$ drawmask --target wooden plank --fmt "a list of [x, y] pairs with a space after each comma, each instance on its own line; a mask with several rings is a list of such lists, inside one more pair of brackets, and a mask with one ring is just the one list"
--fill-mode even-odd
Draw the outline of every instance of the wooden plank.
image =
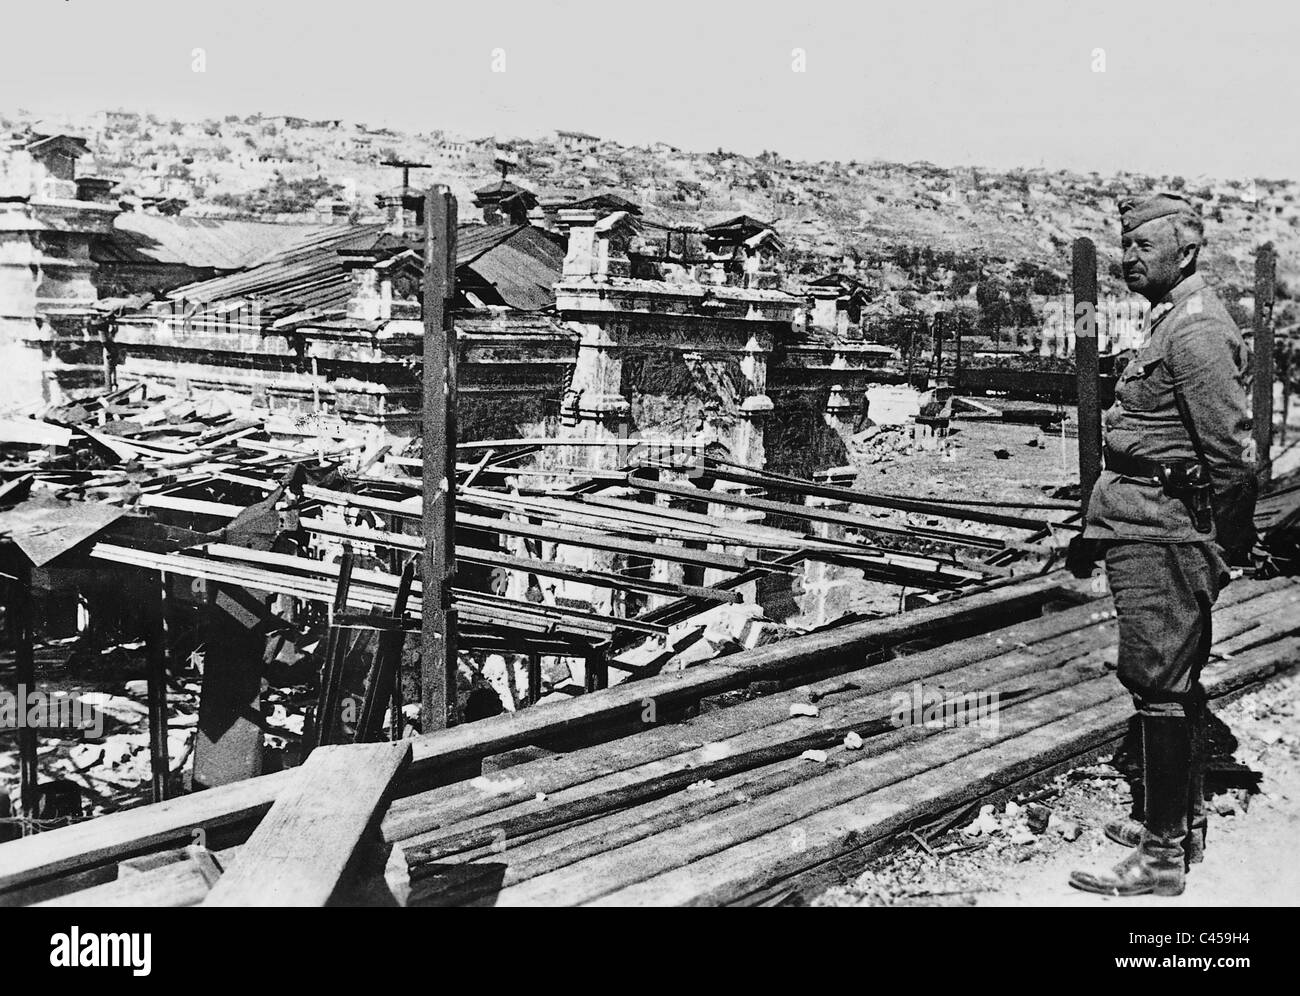
[[[663, 883], [663, 899], [676, 904], [691, 896], [685, 883], [693, 877], [692, 865], [723, 852], [738, 851], [747, 840], [783, 837], [787, 852], [793, 849], [790, 827], [835, 807], [863, 803], [862, 797], [877, 789], [925, 772], [950, 760], [1000, 742], [1102, 702], [1117, 701], [1124, 690], [1108, 675], [1030, 701], [1008, 716], [1000, 716], [996, 732], [972, 728], [947, 730], [902, 751], [856, 761], [841, 749], [827, 752], [842, 765], [811, 767], [810, 777], [798, 785], [742, 807], [647, 838], [502, 891], [496, 898], [498, 905], [575, 904], [590, 902], [617, 892], [628, 896], [634, 904], [654, 904], [653, 889], [641, 886], [651, 878]], [[712, 880], [705, 878], [696, 891]]]
[[[881, 680], [897, 666], [912, 670], [894, 686], [878, 685], [874, 697], [833, 701], [816, 719], [789, 719], [784, 710], [798, 696], [779, 696], [726, 709], [664, 732], [707, 742], [703, 749], [683, 752], [615, 774], [583, 769], [581, 759], [602, 751], [590, 749], [543, 764], [523, 765], [510, 771], [522, 783], [516, 792], [489, 798], [460, 795], [460, 808], [434, 807], [446, 830], [429, 832], [402, 842], [415, 864], [438, 859], [490, 839], [515, 839], [570, 817], [590, 815], [629, 802], [656, 798], [666, 789], [705, 778], [716, 779], [732, 771], [756, 764], [795, 754], [809, 747], [823, 748], [839, 740], [848, 728], [863, 732], [864, 724], [888, 715], [893, 698], [888, 692], [926, 675], [917, 671], [927, 654], [901, 662], [844, 676], [870, 685], [873, 677]], [[1098, 652], [1114, 638], [1114, 622], [1078, 632], [1067, 631], [1032, 646], [1023, 644], [1003, 656], [939, 673], [943, 689], [958, 695], [962, 689], [1009, 691], [1013, 682], [1040, 674], [1034, 695], [1104, 673]], [[662, 752], [653, 749], [657, 731], [620, 742], [627, 756], [645, 759]], [[625, 842], [649, 834], [650, 817], [644, 804], [632, 812], [631, 825], [623, 827]], [[587, 841], [588, 854], [613, 845], [606, 837], [608, 829], [598, 820], [575, 836], [597, 835]], [[522, 858], [512, 844], [509, 856], [488, 859], [506, 863], [505, 885], [528, 876], [515, 868]], [[578, 860], [584, 855], [570, 834], [561, 859], [550, 853], [554, 868]], [[745, 731], [726, 739], [718, 721], [743, 720], [729, 729]], [[455, 801], [455, 787], [428, 794]], [[1235, 618], [1224, 629], [1230, 633], [1249, 625]], [[654, 805], [656, 815], [672, 812], [672, 804]], [[1087, 608], [1062, 614], [1081, 619]], [[545, 794], [542, 801], [530, 800], [536, 791]], [[771, 709], [765, 717], [751, 715], [761, 709]], [[1060, 616], [1036, 622], [1062, 621]]]
[[415, 563], [413, 559], [405, 565], [389, 618], [399, 624], [399, 628], [384, 631], [379, 637], [373, 663], [369, 671], [360, 716], [357, 722], [355, 738], [356, 742], [368, 742], [380, 739], [385, 708], [392, 706], [393, 740], [400, 740], [403, 721], [400, 711], [402, 706], [400, 682], [401, 657], [405, 639], [405, 631], [402, 627], [415, 571]]
[[[758, 770], [719, 778], [713, 776], [714, 786], [706, 791], [683, 793], [578, 824], [574, 827], [543, 832], [531, 840], [511, 834], [504, 854], [498, 845], [482, 858], [503, 865], [502, 874], [487, 883], [454, 875], [433, 876], [414, 884], [410, 903], [462, 903], [619, 846], [800, 783], [809, 776], [807, 763], [797, 759]], [[860, 756], [876, 755], [917, 737], [916, 728], [867, 739]], [[677, 728], [692, 735], [691, 740], [707, 739], [705, 730], [693, 720]], [[1030, 628], [1062, 617], [1034, 621], [1015, 632], [1020, 642], [1033, 637]], [[1267, 612], [1266, 598], [1256, 598], [1247, 605], [1254, 613]], [[1040, 653], [1046, 648], [1042, 642], [1024, 647]], [[1235, 594], [1238, 598], [1253, 589], [1240, 586]], [[416, 839], [401, 842], [408, 848], [416, 843]], [[523, 775], [527, 769], [515, 770], [511, 774]], [[705, 722], [717, 713], [699, 718]], [[471, 853], [462, 860], [477, 859]], [[975, 642], [968, 639], [957, 647]], [[412, 877], [422, 873], [416, 868]]]
[[[601, 895], [598, 905], [634, 905], [719, 904], [734, 901], [762, 884], [796, 876], [813, 865], [850, 853], [915, 821], [981, 798], [1002, 785], [1022, 779], [1121, 733], [1133, 711], [1127, 694], [1122, 694], [1083, 708], [1074, 708], [1062, 717], [946, 763], [925, 767], [905, 780], [894, 780], [887, 790], [860, 795], [836, 806], [822, 807], [798, 823], [800, 850], [790, 848], [789, 820], [778, 831], [750, 837], [744, 847], [718, 848], [691, 866], [648, 877], [631, 886]], [[1292, 638], [1259, 649], [1205, 681], [1210, 696], [1217, 696], [1295, 666], [1300, 649], [1300, 639]], [[1112, 677], [1091, 683], [1099, 688], [1108, 682], [1116, 691], [1123, 691]], [[966, 731], [956, 732], [954, 739], [970, 739]], [[1019, 728], [1019, 716], [1005, 722]]]
[[394, 790], [394, 782], [411, 761], [410, 742], [330, 745], [315, 750], [261, 822], [204, 901], [204, 906], [323, 906], [334, 892]]
[[[859, 662], [868, 650], [925, 635], [936, 638], [960, 628], [1007, 618], [1048, 601], [1059, 589], [1058, 577], [1036, 578], [1016, 586], [896, 616], [847, 625], [828, 632], [810, 634], [728, 656], [714, 663], [623, 684], [558, 705], [502, 715], [438, 735], [425, 743], [446, 764], [487, 755], [529, 744], [545, 745], [550, 739], [573, 736], [603, 724], [639, 724], [647, 701], [654, 701], [660, 716], [706, 696], [816, 667], [826, 669], [836, 661]], [[423, 775], [423, 747], [417, 746], [413, 774], [418, 781]], [[852, 669], [852, 663], [845, 663], [841, 671]]]
[[708, 474], [718, 479], [765, 489], [769, 491], [784, 491], [840, 500], [844, 502], [927, 514], [932, 516], [992, 524], [1033, 531], [1050, 527], [1077, 531], [1081, 526], [1068, 523], [951, 506], [923, 500], [901, 498], [857, 491], [851, 489], [746, 473], [710, 466]]
[[[503, 716], [412, 740], [413, 760], [403, 791], [417, 792], [448, 780], [448, 774], [466, 769], [488, 755], [532, 743], [548, 743], [560, 736], [598, 742], [641, 714], [643, 697], [652, 697], [663, 710], [761, 679], [799, 673], [827, 649], [824, 643], [811, 647], [796, 640], [734, 655], [722, 661], [671, 675], [625, 684], [567, 702]], [[0, 846], [0, 897], [27, 886], [96, 868], [136, 854], [188, 841], [195, 827], [237, 839], [262, 816], [295, 773], [283, 771], [156, 804], [112, 814]], [[922, 635], [939, 636], [992, 619], [1006, 619], [1035, 609], [1061, 592], [1059, 576], [1049, 576], [889, 618], [842, 627], [843, 655], [861, 660], [868, 647], [890, 645]], [[1220, 604], [1296, 584], [1281, 577], [1267, 583], [1236, 581], [1225, 593]], [[985, 634], [951, 646], [975, 645], [1001, 638]], [[788, 660], [771, 657], [773, 651], [795, 644]]]
[[[452, 825], [446, 830], [402, 843], [411, 864], [434, 861], [499, 840], [509, 840], [545, 827], [558, 826], [575, 818], [606, 813], [630, 804], [650, 802], [700, 781], [757, 769], [799, 756], [806, 750], [829, 750], [840, 745], [848, 732], [857, 732], [866, 742], [897, 730], [893, 721], [899, 695], [910, 701], [906, 688], [832, 706], [815, 719], [793, 718], [768, 730], [754, 731], [571, 788], [512, 807], [510, 811]], [[1034, 698], [1106, 674], [1095, 653], [1026, 679], [1025, 672], [1001, 674], [992, 669], [943, 675], [943, 693], [952, 711], [963, 707], [967, 693], [987, 692], [1010, 696], [1001, 714]], [[817, 770], [810, 765], [806, 769], [811, 776]]]
[[863, 515], [801, 505], [730, 492], [711, 492], [685, 485], [649, 480], [629, 473], [626, 482], [628, 486], [649, 492], [708, 501], [714, 503], [811, 521], [845, 526], [852, 529], [911, 537], [918, 536], [948, 544], [976, 546], [999, 550], [1007, 549], [1010, 545], [1004, 540], [923, 527], [904, 527], [869, 519]]
[[521, 783], [516, 791], [490, 795], [454, 786], [404, 800], [385, 823], [385, 835], [415, 824], [417, 816], [448, 830], [426, 832], [403, 845], [431, 850], [433, 844], [503, 827], [513, 834], [515, 820], [532, 828], [564, 822], [568, 808], [591, 801], [606, 806], [643, 794], [648, 797], [676, 785], [754, 767], [839, 743], [850, 729], [866, 735], [866, 727], [889, 719], [896, 693], [910, 694], [912, 683], [937, 675], [948, 692], [999, 685], [1101, 650], [1114, 636], [1113, 624], [1108, 630], [1091, 626], [1026, 649], [948, 669], [943, 654], [920, 655], [889, 667], [875, 667], [837, 679], [849, 692], [822, 695], [817, 717], [791, 717], [790, 705], [804, 700], [806, 691], [778, 695], [706, 714], [687, 724], [643, 733], [603, 747], [589, 748], [558, 759], [522, 765], [511, 771], [511, 779]]
[[[482, 883], [457, 881], [453, 865], [421, 866], [412, 851], [407, 851], [412, 884], [411, 905], [448, 904], [459, 905], [606, 852], [685, 825], [722, 811], [747, 807], [756, 800], [798, 786], [820, 772], [800, 756], [761, 768], [720, 777], [707, 770], [698, 775], [714, 783], [700, 791], [683, 792], [535, 837], [498, 836], [495, 847], [464, 858], [496, 863], [501, 871], [488, 890], [481, 887]], [[914, 747], [917, 742], [942, 734], [919, 726], [906, 726], [888, 733], [865, 737], [863, 746], [850, 757], [856, 760], [883, 755], [902, 757], [901, 752]], [[1035, 698], [1074, 684], [1086, 668], [1056, 669], [1035, 685], [1030, 693], [1009, 705], [1016, 709]]]
[[781, 566], [755, 557], [718, 552], [700, 551], [569, 529], [560, 529], [460, 513], [457, 518], [457, 531], [464, 529], [498, 535], [523, 536], [567, 545], [638, 556], [701, 567], [738, 572], [751, 568], [776, 571], [784, 570]]
[[194, 906], [202, 902], [221, 875], [223, 866], [238, 853], [238, 848], [232, 848], [214, 855], [205, 848], [192, 846], [177, 852], [168, 852], [174, 859], [153, 865], [147, 870], [128, 875], [121, 872], [116, 880], [34, 904], [39, 906], [69, 908], [172, 908]]
[[194, 830], [203, 830], [210, 838], [223, 834], [237, 834], [242, 827], [250, 827], [268, 811], [278, 794], [294, 779], [297, 768], [254, 778], [158, 803], [121, 811], [0, 846], [0, 897], [21, 888], [191, 840]]
[[[738, 602], [743, 600], [741, 595], [715, 587], [705, 587], [629, 577], [612, 573], [579, 568], [556, 561], [542, 561], [459, 544], [456, 549], [457, 560], [493, 566], [503, 566], [544, 576], [568, 579], [591, 585], [665, 595], [692, 597], [711, 602]], [[418, 551], [423, 547], [419, 537], [406, 534], [341, 525], [314, 518], [302, 518], [299, 524], [308, 531], [401, 549]]]
[[337, 623], [337, 616], [346, 610], [353, 572], [354, 558], [351, 546], [345, 542], [340, 560], [335, 592], [331, 607], [330, 621], [319, 677], [318, 696], [311, 727], [303, 742], [304, 751], [308, 754], [316, 748], [331, 742], [339, 725], [339, 703], [344, 675], [344, 664], [346, 652], [350, 643], [351, 632]]
[[1072, 266], [1073, 314], [1070, 318], [1075, 328], [1075, 362], [1077, 381], [1078, 456], [1080, 472], [1081, 513], [1086, 514], [1090, 496], [1102, 469], [1102, 436], [1099, 388], [1097, 289], [1097, 256], [1095, 244], [1088, 237], [1074, 239], [1072, 250]]

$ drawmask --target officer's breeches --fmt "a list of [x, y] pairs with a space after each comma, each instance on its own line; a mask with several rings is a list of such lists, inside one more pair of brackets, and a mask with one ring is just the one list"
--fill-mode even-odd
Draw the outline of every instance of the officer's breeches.
[[1124, 541], [1108, 544], [1105, 554], [1106, 571], [1117, 611], [1119, 632], [1118, 678], [1131, 693], [1137, 710], [1140, 714], [1184, 716], [1186, 705], [1200, 694], [1199, 680], [1212, 642], [1210, 609], [1218, 595], [1226, 567], [1215, 545], [1209, 542], [1166, 544]]

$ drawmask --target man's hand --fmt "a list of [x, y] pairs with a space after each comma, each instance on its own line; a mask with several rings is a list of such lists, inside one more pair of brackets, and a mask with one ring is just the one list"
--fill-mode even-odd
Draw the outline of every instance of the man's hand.
[[1066, 551], [1065, 568], [1075, 577], [1081, 579], [1088, 579], [1093, 575], [1096, 565], [1101, 558], [1101, 550], [1100, 545], [1096, 540], [1086, 539], [1080, 534], [1071, 538]]
[[1213, 500], [1217, 542], [1222, 549], [1229, 565], [1240, 567], [1252, 566], [1251, 552], [1257, 541], [1254, 518], [1258, 485], [1253, 472], [1234, 476], [1230, 484], [1216, 489]]

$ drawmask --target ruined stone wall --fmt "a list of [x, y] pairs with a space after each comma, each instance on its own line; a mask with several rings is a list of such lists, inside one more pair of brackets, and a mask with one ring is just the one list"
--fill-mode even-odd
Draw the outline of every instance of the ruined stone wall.
[[774, 472], [809, 478], [819, 471], [844, 465], [849, 460], [843, 433], [826, 418], [827, 408], [832, 392], [831, 384], [803, 381], [774, 370], [768, 391], [775, 407], [765, 423], [764, 434], [768, 469]]
[[709, 357], [697, 351], [665, 350], [636, 346], [623, 349], [620, 392], [630, 403], [629, 430], [637, 435], [690, 436], [709, 428], [723, 439], [729, 438], [740, 420], [739, 409], [750, 388], [746, 383], [738, 356], [726, 353]]
[[[422, 327], [418, 321], [396, 322], [381, 330], [369, 331], [364, 327], [306, 328], [268, 335], [245, 327], [237, 312], [229, 325], [195, 329], [180, 321], [135, 320], [123, 323], [116, 335], [119, 381], [148, 379], [181, 392], [222, 392], [243, 397], [251, 404], [294, 415], [329, 410], [350, 421], [377, 426], [398, 443], [420, 435]], [[538, 335], [535, 319], [525, 318], [516, 329], [508, 317], [494, 316], [486, 326], [469, 318], [458, 332], [458, 430], [461, 440], [542, 435], [554, 430], [555, 412], [573, 362], [573, 348], [567, 337]]]

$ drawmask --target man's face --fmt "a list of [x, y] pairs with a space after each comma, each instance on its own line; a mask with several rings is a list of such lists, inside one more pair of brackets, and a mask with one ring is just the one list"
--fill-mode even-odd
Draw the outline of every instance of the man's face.
[[1181, 249], [1172, 222], [1167, 218], [1156, 218], [1122, 235], [1124, 278], [1129, 289], [1144, 296], [1154, 303], [1162, 298], [1181, 278]]

